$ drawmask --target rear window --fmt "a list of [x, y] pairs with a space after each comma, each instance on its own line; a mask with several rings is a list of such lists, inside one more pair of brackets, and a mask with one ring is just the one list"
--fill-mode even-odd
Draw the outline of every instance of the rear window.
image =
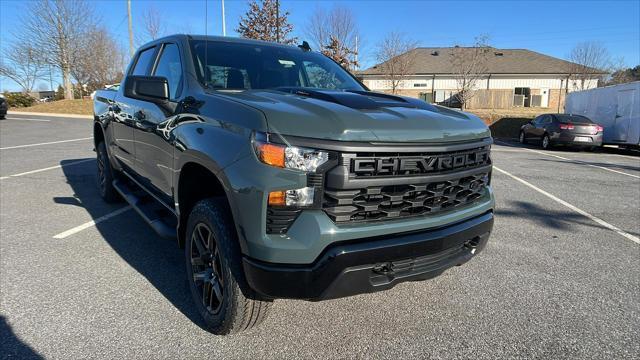
[[593, 122], [589, 119], [586, 117], [579, 115], [570, 115], [558, 114], [560, 115], [555, 115], [559, 122], [564, 123], [574, 123], [581, 124], [579, 123], [588, 124], [592, 124]]

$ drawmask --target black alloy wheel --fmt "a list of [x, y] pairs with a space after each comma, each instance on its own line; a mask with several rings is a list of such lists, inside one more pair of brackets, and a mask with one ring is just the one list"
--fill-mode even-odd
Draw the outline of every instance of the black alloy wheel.
[[224, 294], [224, 278], [223, 274], [220, 254], [212, 231], [206, 223], [198, 223], [195, 228], [190, 239], [191, 243], [191, 271], [194, 283], [201, 296], [202, 305], [213, 315], [218, 314], [223, 304]]

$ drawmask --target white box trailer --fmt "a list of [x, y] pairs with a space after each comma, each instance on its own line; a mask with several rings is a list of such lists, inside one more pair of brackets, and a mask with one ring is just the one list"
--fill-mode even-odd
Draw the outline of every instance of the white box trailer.
[[565, 113], [583, 115], [604, 127], [603, 144], [610, 144], [640, 146], [640, 81], [569, 93], [566, 100]]

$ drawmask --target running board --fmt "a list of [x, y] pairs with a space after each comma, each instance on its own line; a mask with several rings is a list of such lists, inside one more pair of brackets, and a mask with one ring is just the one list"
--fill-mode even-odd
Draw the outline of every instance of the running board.
[[166, 209], [164, 205], [159, 203], [156, 199], [148, 194], [145, 190], [133, 183], [120, 180], [113, 180], [113, 187], [119, 192], [123, 199], [131, 205], [138, 213], [153, 229], [156, 233], [165, 238], [172, 239], [176, 239], [176, 221], [175, 214]]

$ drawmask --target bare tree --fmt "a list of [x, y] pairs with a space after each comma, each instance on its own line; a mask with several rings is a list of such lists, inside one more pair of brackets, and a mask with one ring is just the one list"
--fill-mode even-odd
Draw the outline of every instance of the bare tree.
[[42, 56], [37, 49], [30, 44], [18, 41], [11, 45], [5, 54], [5, 58], [0, 65], [0, 75], [10, 79], [19, 85], [24, 93], [32, 91], [37, 80], [42, 79], [46, 65], [42, 60]]
[[584, 90], [589, 88], [590, 81], [596, 79], [601, 79], [607, 73], [611, 72], [612, 66], [612, 60], [607, 49], [602, 44], [595, 42], [581, 42], [574, 47], [569, 55], [569, 59], [571, 63], [569, 71], [571, 79], [575, 81], [579, 90]]
[[396, 94], [397, 90], [402, 84], [405, 78], [410, 74], [416, 59], [416, 52], [414, 50], [417, 46], [416, 42], [409, 39], [402, 33], [392, 32], [387, 35], [378, 45], [375, 54], [376, 58], [379, 63], [376, 67], [379, 69], [390, 86], [393, 94]]
[[[321, 8], [317, 8], [309, 20], [305, 33], [312, 42], [316, 48], [321, 50], [328, 56], [341, 63], [344, 62], [343, 56], [345, 51], [349, 54], [349, 70], [352, 65], [357, 65], [358, 42], [363, 43], [361, 39], [353, 12], [348, 8], [340, 5], [336, 5], [328, 12]], [[331, 49], [338, 50], [332, 53]]]
[[344, 68], [348, 70], [352, 69], [358, 66], [358, 64], [354, 57], [355, 52], [350, 49], [342, 44], [336, 37], [332, 37], [328, 45], [324, 46], [322, 53], [326, 56], [331, 58], [338, 63]]
[[96, 89], [112, 83], [119, 82], [124, 70], [126, 53], [111, 36], [105, 28], [101, 27], [93, 27], [82, 40], [78, 50], [78, 54], [72, 67], [71, 73], [78, 83], [90, 90]]
[[484, 35], [476, 37], [473, 47], [464, 47], [456, 46], [452, 49], [450, 61], [456, 81], [457, 92], [456, 96], [461, 105], [462, 109], [465, 109], [469, 101], [475, 94], [475, 88], [479, 80], [486, 76], [487, 70], [487, 63], [490, 50], [488, 43], [488, 37]]
[[297, 38], [293, 37], [289, 37], [293, 29], [293, 25], [288, 22], [289, 11], [280, 11], [280, 5], [278, 0], [252, 0], [249, 4], [249, 10], [240, 18], [240, 22], [236, 30], [241, 37], [260, 40], [289, 44], [293, 44], [297, 42]]
[[85, 32], [96, 19], [95, 15], [87, 2], [78, 0], [38, 0], [27, 3], [26, 10], [21, 17], [22, 27], [16, 33], [17, 41], [30, 44], [42, 54], [45, 62], [58, 68], [62, 75], [65, 92], [65, 99], [73, 99], [73, 89], [71, 81], [71, 68], [75, 58], [78, 54], [78, 47]]
[[161, 13], [152, 5], [145, 11], [143, 15], [143, 19], [142, 23], [143, 27], [143, 31], [142, 36], [138, 38], [138, 43], [142, 44], [153, 40], [157, 39], [163, 35], [165, 31], [165, 25], [164, 25]]

